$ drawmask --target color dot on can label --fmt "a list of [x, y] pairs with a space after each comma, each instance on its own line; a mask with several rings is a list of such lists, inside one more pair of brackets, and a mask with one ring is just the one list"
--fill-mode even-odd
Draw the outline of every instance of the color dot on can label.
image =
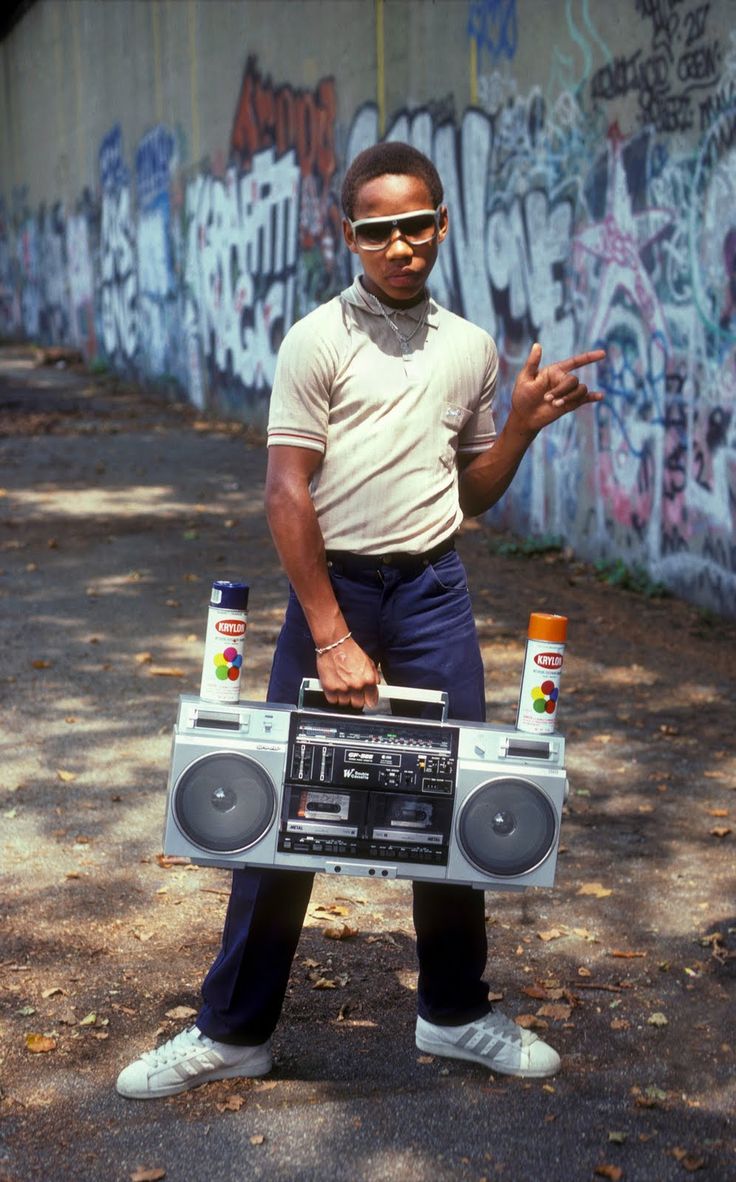
[[551, 679], [546, 679], [541, 685], [532, 687], [530, 691], [530, 696], [532, 700], [532, 708], [534, 713], [552, 715], [555, 711], [559, 694], [559, 688]]

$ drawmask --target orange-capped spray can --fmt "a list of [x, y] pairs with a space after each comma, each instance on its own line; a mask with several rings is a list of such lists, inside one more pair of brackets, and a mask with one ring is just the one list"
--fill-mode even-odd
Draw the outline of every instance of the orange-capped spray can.
[[532, 612], [530, 617], [517, 714], [516, 726], [518, 730], [539, 734], [551, 733], [556, 730], [560, 680], [563, 664], [568, 621], [565, 616], [550, 613]]

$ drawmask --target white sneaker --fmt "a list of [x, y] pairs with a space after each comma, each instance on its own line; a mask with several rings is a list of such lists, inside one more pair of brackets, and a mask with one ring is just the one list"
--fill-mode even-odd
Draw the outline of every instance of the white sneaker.
[[236, 1077], [258, 1077], [270, 1072], [272, 1061], [271, 1040], [257, 1046], [237, 1046], [214, 1041], [193, 1026], [172, 1038], [153, 1051], [143, 1053], [139, 1058], [122, 1070], [117, 1080], [117, 1091], [126, 1098], [146, 1099], [171, 1096], [210, 1081]]
[[467, 1024], [458, 1026], [438, 1026], [418, 1017], [416, 1029], [416, 1045], [421, 1050], [434, 1055], [467, 1060], [479, 1063], [498, 1073], [533, 1078], [541, 1078], [555, 1074], [562, 1064], [557, 1052], [532, 1032], [519, 1026], [504, 1014], [495, 1009], [481, 1018]]

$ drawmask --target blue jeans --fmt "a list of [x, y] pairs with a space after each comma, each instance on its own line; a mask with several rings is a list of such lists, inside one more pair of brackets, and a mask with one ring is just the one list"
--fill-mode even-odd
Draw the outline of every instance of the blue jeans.
[[[333, 563], [330, 576], [339, 604], [355, 639], [381, 668], [384, 681], [390, 685], [443, 690], [449, 694], [449, 718], [477, 721], [485, 720], [484, 675], [464, 567], [454, 551], [429, 566], [407, 573], [387, 566], [354, 574]], [[270, 1037], [278, 1021], [313, 882], [312, 872], [248, 868], [234, 871], [221, 948], [202, 986], [204, 1005], [197, 1022], [205, 1034], [220, 1041], [255, 1046]], [[415, 881], [413, 885], [413, 911], [419, 967], [418, 1013], [436, 1024], [458, 1025], [488, 1012], [488, 987], [482, 979], [487, 957], [484, 893], [470, 887]], [[297, 600], [292, 591], [275, 653], [268, 693], [270, 702], [296, 703], [302, 678], [317, 676], [314, 643]]]

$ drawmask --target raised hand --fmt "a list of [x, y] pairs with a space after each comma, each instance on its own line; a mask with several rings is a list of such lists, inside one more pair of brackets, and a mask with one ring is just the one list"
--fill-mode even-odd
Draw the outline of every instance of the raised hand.
[[563, 415], [584, 405], [600, 401], [603, 397], [602, 392], [590, 391], [587, 385], [579, 380], [576, 370], [605, 358], [605, 351], [601, 349], [587, 351], [558, 362], [554, 362], [541, 368], [542, 348], [538, 342], [531, 346], [528, 358], [518, 375], [512, 393], [512, 409], [529, 430], [538, 431]]

